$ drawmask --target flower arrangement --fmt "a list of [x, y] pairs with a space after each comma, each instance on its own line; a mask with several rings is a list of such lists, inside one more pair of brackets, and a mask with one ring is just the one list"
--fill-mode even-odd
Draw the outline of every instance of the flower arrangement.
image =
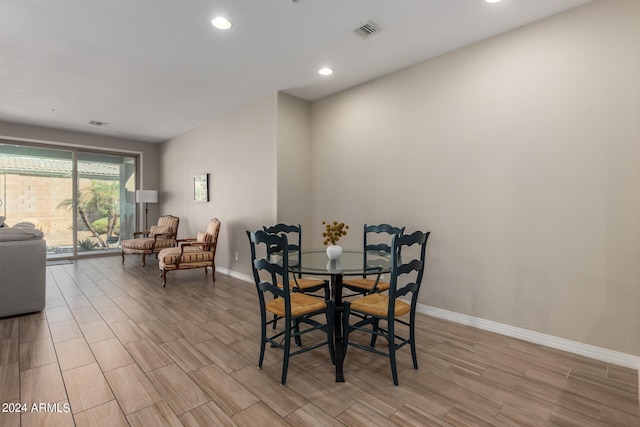
[[325, 231], [322, 235], [324, 239], [323, 245], [335, 245], [339, 241], [341, 237], [346, 235], [349, 228], [349, 226], [343, 223], [339, 223], [336, 221], [329, 223], [323, 221], [322, 224], [325, 225]]

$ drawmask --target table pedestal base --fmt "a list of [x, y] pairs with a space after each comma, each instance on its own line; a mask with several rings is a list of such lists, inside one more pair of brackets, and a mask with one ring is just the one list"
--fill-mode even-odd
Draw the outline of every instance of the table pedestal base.
[[343, 326], [342, 322], [343, 318], [342, 291], [342, 274], [331, 275], [331, 290], [334, 302], [334, 332], [335, 354], [336, 382], [345, 382], [343, 373], [344, 351]]

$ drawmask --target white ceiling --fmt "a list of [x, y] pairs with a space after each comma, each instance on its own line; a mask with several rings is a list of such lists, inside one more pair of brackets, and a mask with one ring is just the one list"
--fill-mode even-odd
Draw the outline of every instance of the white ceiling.
[[[281, 91], [308, 100], [315, 100], [380, 76], [583, 4], [592, 0], [506, 0], [492, 5], [480, 0], [102, 0], [1, 0], [0, 5], [0, 121], [29, 124], [115, 136], [151, 142], [161, 142], [276, 91]], [[350, 32], [369, 19], [382, 29], [365, 41]], [[218, 14], [226, 15], [235, 25], [224, 33], [212, 27], [209, 21]], [[332, 76], [324, 77], [316, 73], [322, 65], [336, 69]], [[91, 126], [90, 121], [107, 122], [103, 127]]]

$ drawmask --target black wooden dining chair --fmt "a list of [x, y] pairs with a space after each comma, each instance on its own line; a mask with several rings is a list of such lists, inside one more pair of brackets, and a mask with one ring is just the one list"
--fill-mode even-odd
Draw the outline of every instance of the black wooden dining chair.
[[[261, 340], [258, 367], [262, 367], [267, 343], [284, 351], [281, 384], [285, 385], [290, 357], [327, 345], [329, 349], [331, 363], [335, 364], [335, 351], [333, 337], [333, 316], [334, 309], [332, 301], [320, 298], [300, 292], [291, 292], [289, 279], [288, 254], [288, 244], [286, 235], [278, 235], [259, 230], [255, 232], [247, 232], [251, 247], [252, 269], [259, 301], [261, 320]], [[300, 337], [315, 331], [320, 331], [324, 334], [320, 338], [314, 337], [314, 344], [301, 347]], [[276, 262], [271, 256], [257, 257], [258, 247], [265, 247], [261, 252], [266, 254], [270, 251], [275, 250], [282, 253], [282, 258]], [[271, 335], [267, 335], [267, 326], [279, 320], [284, 319], [283, 326], [277, 330]], [[301, 348], [291, 352], [291, 341], [292, 337]], [[272, 314], [274, 319], [267, 321], [268, 313]], [[274, 298], [269, 300], [265, 297], [270, 293]], [[323, 320], [313, 319], [317, 316], [323, 316]], [[278, 283], [283, 284], [279, 288]]]
[[[416, 350], [415, 331], [416, 305], [424, 273], [425, 263], [426, 245], [430, 232], [425, 233], [417, 231], [409, 235], [394, 236], [391, 249], [392, 257], [392, 263], [390, 277], [390, 285], [388, 294], [372, 293], [344, 303], [343, 320], [343, 337], [344, 353], [346, 357], [347, 348], [351, 346], [389, 357], [394, 385], [398, 386], [398, 376], [396, 362], [396, 351], [407, 344], [410, 346], [414, 369], [418, 369]], [[400, 258], [401, 250], [405, 249], [403, 253], [412, 245], [418, 245], [419, 257], [406, 262]], [[371, 335], [371, 340], [369, 346], [361, 344], [350, 339], [350, 335], [356, 331], [360, 331]], [[387, 339], [387, 347], [386, 351], [375, 348], [377, 336]], [[354, 318], [354, 323], [349, 324], [350, 318]], [[408, 322], [403, 316], [409, 314]], [[410, 297], [410, 302], [405, 301]]]
[[[264, 231], [271, 234], [286, 234], [288, 240], [289, 266], [293, 267], [301, 264], [302, 254], [302, 229], [300, 225], [288, 225], [280, 223], [270, 227], [264, 226]], [[303, 278], [301, 273], [297, 274], [292, 274], [293, 281], [291, 289], [295, 292], [314, 293], [320, 290], [324, 290], [324, 300], [330, 299], [330, 286], [329, 281], [325, 280], [310, 278]], [[278, 251], [274, 248], [268, 248], [268, 255], [272, 255]]]
[[[363, 251], [364, 249], [363, 264], [365, 272], [368, 264], [367, 255], [379, 255], [388, 256], [391, 252], [391, 241], [394, 236], [400, 236], [404, 233], [405, 227], [395, 227], [388, 224], [372, 225], [365, 224], [363, 236]], [[354, 293], [343, 296], [365, 295], [370, 293], [386, 291], [389, 287], [389, 283], [382, 280], [380, 274], [370, 275], [366, 274], [359, 278], [351, 278], [343, 280], [342, 287], [348, 289]], [[384, 239], [384, 243], [379, 241]]]

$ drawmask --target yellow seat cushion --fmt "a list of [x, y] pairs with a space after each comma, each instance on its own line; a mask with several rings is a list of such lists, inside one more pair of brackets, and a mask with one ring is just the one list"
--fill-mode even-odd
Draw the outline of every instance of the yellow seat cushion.
[[172, 247], [176, 241], [169, 239], [157, 239], [154, 247], [154, 238], [139, 238], [137, 239], [130, 239], [122, 241], [121, 245], [123, 249], [127, 249], [141, 251], [149, 251], [153, 248], [156, 250], [160, 248]]
[[[351, 303], [351, 309], [364, 313], [382, 317], [386, 317], [388, 313], [389, 298], [386, 294], [375, 293], [355, 299]], [[396, 298], [394, 310], [397, 318], [410, 312], [411, 308], [409, 304]]]
[[121, 244], [122, 248], [130, 249], [143, 250], [150, 250], [153, 246], [154, 242], [154, 238], [139, 238], [137, 239], [130, 239], [122, 241]]
[[[304, 291], [305, 290], [312, 288], [325, 286], [325, 282], [319, 279], [301, 278], [296, 278], [295, 281], [292, 278], [289, 282], [290, 289], [295, 288], [297, 282], [299, 289]], [[278, 283], [278, 287], [282, 288], [283, 287], [282, 283]]]
[[[296, 292], [290, 294], [291, 306], [291, 314], [295, 317], [307, 314], [319, 310], [326, 309], [327, 306], [324, 300], [319, 298], [302, 293]], [[284, 298], [276, 298], [266, 303], [266, 310], [278, 316], [283, 317], [285, 316]]]
[[[198, 246], [185, 246], [179, 263], [181, 268], [185, 268], [187, 264], [194, 264], [193, 267], [199, 266], [210, 265], [213, 259], [213, 255], [212, 252], [204, 250]], [[160, 268], [172, 269], [170, 268], [175, 265], [177, 259], [180, 254], [180, 247], [171, 247], [161, 250], [158, 256]]]
[[[372, 290], [375, 284], [375, 280], [367, 278], [357, 278], [353, 279], [343, 280], [343, 286], [347, 285], [353, 287], [369, 291]], [[379, 281], [376, 288], [379, 291], [385, 291], [390, 288], [390, 284], [386, 282]]]

